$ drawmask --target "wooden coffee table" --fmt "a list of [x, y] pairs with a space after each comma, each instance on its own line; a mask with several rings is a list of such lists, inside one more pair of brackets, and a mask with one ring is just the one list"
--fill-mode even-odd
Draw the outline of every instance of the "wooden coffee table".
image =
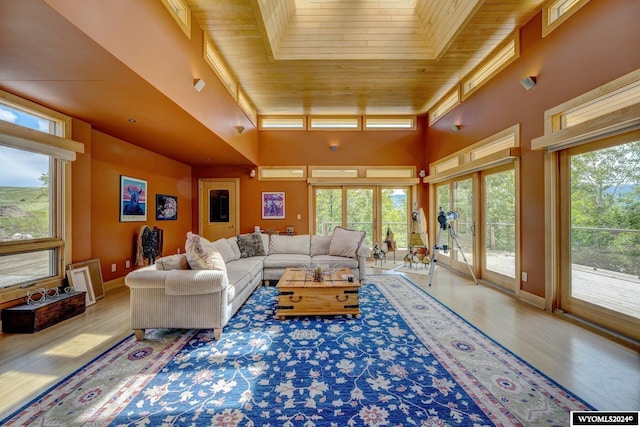
[[[279, 293], [277, 310], [276, 314], [281, 320], [288, 316], [325, 315], [341, 315], [350, 314], [357, 317], [360, 313], [358, 294], [360, 284], [353, 276], [349, 268], [344, 268], [333, 270], [323, 275], [323, 280], [318, 282], [313, 280], [313, 271], [305, 268], [287, 268], [277, 284]], [[350, 276], [353, 281], [348, 281]]]

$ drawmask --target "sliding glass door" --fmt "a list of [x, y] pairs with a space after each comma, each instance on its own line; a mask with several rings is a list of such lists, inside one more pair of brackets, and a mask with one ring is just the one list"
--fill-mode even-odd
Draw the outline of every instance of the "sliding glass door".
[[[449, 249], [448, 254], [441, 250], [438, 255], [438, 263], [447, 265], [467, 275], [470, 267], [478, 278], [482, 278], [511, 290], [516, 290], [516, 242], [517, 238], [516, 227], [516, 178], [514, 164], [504, 166], [451, 179], [435, 184], [435, 204], [432, 215], [435, 220], [440, 207], [444, 212], [455, 211], [458, 215], [457, 219], [450, 221], [451, 231], [442, 229], [439, 243], [436, 234], [436, 242], [442, 246], [447, 245]], [[434, 232], [440, 231], [440, 224], [434, 220]], [[457, 237], [457, 242], [452, 238], [452, 234]]]
[[398, 249], [404, 249], [407, 245], [409, 219], [410, 215], [411, 197], [410, 187], [390, 187], [374, 185], [376, 186], [314, 186], [313, 195], [315, 233], [321, 235], [331, 235], [336, 226], [365, 231], [367, 235], [364, 242], [372, 249], [376, 242], [381, 245], [384, 241], [388, 230], [392, 233]]
[[343, 225], [343, 201], [342, 188], [316, 188], [314, 194], [315, 216], [315, 221], [316, 227], [315, 234], [320, 235], [332, 235], [334, 228]]
[[560, 283], [561, 309], [629, 336], [638, 336], [640, 326], [640, 131], [635, 133], [579, 146], [563, 151], [560, 156], [561, 190], [560, 194], [561, 218], [561, 278]]
[[346, 197], [345, 203], [346, 209], [346, 228], [357, 230], [361, 230], [366, 232], [365, 242], [371, 249], [373, 246], [373, 238], [375, 229], [374, 220], [374, 192], [372, 188], [346, 188], [344, 194]]
[[[474, 245], [475, 231], [474, 208], [474, 195], [472, 178], [471, 177], [453, 181], [452, 188], [452, 192], [453, 210], [459, 214], [459, 218], [451, 223], [453, 230], [457, 236], [458, 242], [453, 242], [454, 247], [459, 250], [453, 250], [451, 257], [453, 267], [461, 271], [466, 271], [469, 269], [465, 264], [464, 257], [472, 267], [474, 264]], [[457, 248], [458, 243], [460, 247]]]
[[389, 233], [394, 236], [396, 250], [406, 250], [408, 243], [409, 205], [410, 195], [408, 187], [392, 187], [390, 188], [381, 188], [380, 191], [381, 196], [380, 200], [381, 216], [381, 231], [382, 235], [378, 241], [384, 241]]
[[[452, 210], [451, 195], [451, 184], [447, 181], [446, 183], [438, 184], [436, 188], [436, 206], [433, 210], [434, 217], [437, 218], [438, 212], [441, 210], [446, 213]], [[436, 220], [435, 225], [437, 228], [433, 230], [436, 233], [435, 238], [436, 239], [435, 244], [442, 247], [445, 245], [450, 248], [452, 243], [452, 240], [448, 231], [441, 229], [438, 222]], [[438, 263], [445, 265], [451, 265], [451, 259], [449, 251], [440, 250], [438, 254]]]
[[511, 164], [503, 167], [482, 172], [481, 176], [482, 194], [482, 215], [481, 222], [483, 230], [481, 236], [481, 244], [483, 255], [481, 267], [481, 276], [511, 291], [515, 291], [516, 280], [516, 217], [515, 170]]

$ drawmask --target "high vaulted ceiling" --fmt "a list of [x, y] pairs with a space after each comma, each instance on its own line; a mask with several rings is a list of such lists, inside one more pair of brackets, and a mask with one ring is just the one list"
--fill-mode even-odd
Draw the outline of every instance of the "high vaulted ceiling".
[[242, 88], [262, 115], [294, 114], [422, 114], [511, 34], [531, 19], [541, 8], [543, 0], [226, 0], [186, 0], [192, 10], [194, 25], [198, 25], [208, 34]]
[[[423, 114], [497, 46], [539, 12], [545, 0], [187, 0], [192, 12], [192, 37], [188, 39], [159, 0], [0, 0], [0, 89], [80, 119], [97, 130], [190, 165], [257, 165], [259, 138], [250, 121], [220, 83], [213, 81], [214, 75], [202, 57], [202, 31], [212, 40], [239, 86], [261, 115], [302, 114], [325, 115], [358, 114]], [[208, 73], [207, 87], [201, 94], [193, 90], [193, 79], [197, 73]], [[234, 130], [239, 124], [247, 130], [241, 135]]]

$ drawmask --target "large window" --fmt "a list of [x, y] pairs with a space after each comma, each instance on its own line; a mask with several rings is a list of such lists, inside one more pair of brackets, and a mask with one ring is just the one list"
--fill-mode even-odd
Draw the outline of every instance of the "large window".
[[[424, 180], [431, 184], [430, 190], [433, 209], [430, 213], [431, 229], [436, 234], [432, 238], [432, 242], [452, 249], [447, 253], [439, 251], [438, 262], [449, 265], [460, 272], [466, 272], [470, 267], [476, 276], [514, 292], [518, 292], [518, 272], [519, 266], [517, 216], [518, 165], [520, 138], [519, 125], [514, 125], [459, 151], [430, 164], [430, 174]], [[459, 215], [452, 223], [453, 232], [457, 238], [457, 243], [448, 231], [442, 231], [439, 242], [436, 236], [440, 228], [437, 222], [438, 211], [441, 207], [445, 212], [453, 210]]]
[[636, 340], [640, 340], [640, 281], [637, 268], [640, 263], [639, 237], [640, 233], [640, 148], [640, 103], [637, 96], [640, 79], [640, 70], [635, 70], [545, 111], [545, 135], [531, 140], [532, 150], [545, 150], [545, 190], [547, 203], [545, 217], [547, 255], [545, 261], [549, 279], [546, 289], [546, 307], [568, 313]]
[[64, 209], [68, 195], [65, 190], [66, 162], [75, 159], [75, 153], [82, 150], [82, 145], [65, 138], [70, 132], [68, 118], [45, 108], [0, 91], [0, 302], [19, 297], [29, 288], [47, 286], [58, 286], [64, 275], [65, 232], [70, 235], [70, 227], [65, 225]]
[[[17, 244], [35, 240], [55, 238], [55, 228], [53, 222], [54, 207], [51, 188], [49, 181], [51, 174], [51, 160], [49, 156], [9, 147], [0, 146], [0, 241], [10, 243], [6, 246], [17, 248]], [[5, 255], [0, 258], [0, 287], [21, 284], [56, 275], [57, 251], [49, 249], [31, 251], [27, 246], [27, 251]]]
[[626, 328], [640, 329], [640, 132], [635, 132], [630, 135], [607, 139], [566, 150], [561, 153], [561, 211], [569, 213], [562, 220], [561, 236], [563, 260], [561, 264], [562, 277], [561, 286], [561, 308], [627, 334]]
[[411, 202], [410, 186], [374, 186], [315, 186], [313, 192], [315, 231], [317, 235], [332, 235], [334, 228], [338, 226], [366, 231], [365, 243], [372, 249], [375, 243], [382, 244], [388, 230], [392, 231], [397, 249], [406, 250], [409, 230], [408, 228]]

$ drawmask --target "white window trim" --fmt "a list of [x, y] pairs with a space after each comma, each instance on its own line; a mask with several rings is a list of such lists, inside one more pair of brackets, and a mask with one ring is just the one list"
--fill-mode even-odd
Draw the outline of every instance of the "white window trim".
[[55, 236], [50, 238], [16, 242], [0, 242], [0, 254], [22, 253], [37, 250], [58, 249], [57, 270], [57, 275], [40, 280], [28, 286], [20, 285], [11, 286], [0, 289], [0, 303], [7, 302], [24, 297], [29, 290], [45, 287], [57, 286], [61, 285], [64, 278], [66, 261], [71, 259], [72, 242], [71, 223], [71, 170], [69, 162], [76, 159], [76, 153], [84, 153], [84, 145], [68, 138], [71, 134], [71, 118], [49, 109], [0, 90], [0, 98], [8, 100], [12, 104], [30, 113], [41, 115], [45, 118], [58, 122], [61, 126], [56, 131], [60, 136], [49, 134], [4, 121], [0, 121], [0, 144], [10, 147], [39, 153], [53, 157], [51, 169], [56, 179], [49, 182], [52, 187], [52, 196], [55, 201], [55, 209], [53, 213], [54, 229]]

